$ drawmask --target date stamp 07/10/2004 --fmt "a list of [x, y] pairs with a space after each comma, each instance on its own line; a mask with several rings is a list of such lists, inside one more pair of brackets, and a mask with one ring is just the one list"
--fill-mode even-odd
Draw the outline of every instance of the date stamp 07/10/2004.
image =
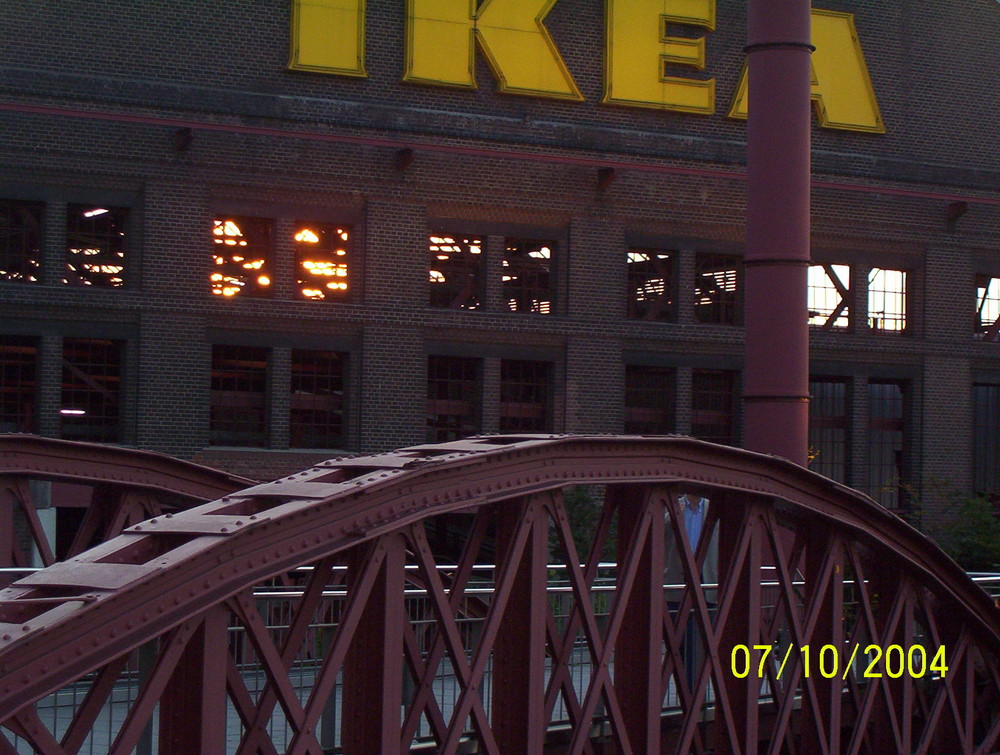
[[[781, 679], [794, 652], [801, 662], [801, 674], [807, 678], [817, 675], [827, 679], [839, 677], [846, 680], [852, 669], [856, 669], [856, 675], [866, 678], [879, 678], [884, 676], [895, 679], [907, 675], [913, 678], [921, 678], [929, 674], [945, 678], [947, 671], [945, 645], [933, 650], [917, 644], [905, 648], [896, 644], [883, 647], [873, 644], [863, 647], [858, 643], [854, 643], [848, 662], [842, 665], [842, 657], [837, 647], [831, 644], [823, 645], [815, 653], [809, 645], [799, 646], [789, 644], [782, 658], [771, 645], [735, 645], [731, 654], [731, 672], [737, 678], [745, 678], [756, 672], [755, 676], [760, 679], [775, 672], [775, 679]], [[843, 649], [846, 655], [849, 645]], [[863, 657], [858, 658], [860, 649]]]

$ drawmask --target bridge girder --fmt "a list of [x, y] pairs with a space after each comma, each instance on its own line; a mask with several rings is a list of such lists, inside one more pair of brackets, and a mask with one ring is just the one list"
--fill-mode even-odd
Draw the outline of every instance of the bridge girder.
[[[106, 745], [111, 753], [140, 751], [151, 721], [158, 720], [160, 753], [317, 753], [339, 745], [347, 752], [406, 752], [422, 737], [440, 752], [456, 752], [470, 738], [484, 752], [597, 752], [595, 741], [609, 739], [620, 752], [940, 752], [990, 752], [1000, 736], [1000, 637], [996, 610], [987, 596], [930, 541], [866, 497], [782, 460], [684, 438], [494, 436], [326, 462], [281, 480], [250, 487], [206, 504], [132, 525], [116, 538], [0, 590], [0, 723], [39, 753], [71, 753], [88, 741], [113, 692], [130, 673], [141, 683]], [[930, 673], [867, 676], [852, 649], [896, 645], [901, 659], [945, 647], [947, 671]], [[462, 549], [444, 569], [428, 535], [445, 515], [464, 522]], [[573, 528], [564, 490], [585, 485], [598, 499], [590, 529]], [[43, 720], [50, 696], [70, 684], [88, 690], [60, 722]], [[733, 647], [773, 647], [773, 658], [739, 679]], [[294, 572], [298, 589], [284, 593], [280, 617], [257, 589]], [[691, 540], [681, 498], [685, 494], [708, 500], [697, 540]], [[613, 593], [601, 591], [601, 562], [614, 533], [617, 564]], [[497, 563], [485, 598], [473, 567], [487, 548]], [[567, 567], [560, 598], [545, 592], [552, 554]], [[454, 700], [444, 703], [433, 691], [444, 667], [451, 669]], [[421, 593], [421, 616], [411, 614], [406, 591]], [[309, 666], [309, 689], [298, 689], [296, 678]], [[663, 589], [672, 568], [680, 577], [675, 587]], [[262, 687], [247, 681], [249, 658]], [[277, 716], [288, 738], [267, 727]], [[582, 656], [588, 679], [573, 677]], [[227, 711], [236, 724], [227, 743]]]

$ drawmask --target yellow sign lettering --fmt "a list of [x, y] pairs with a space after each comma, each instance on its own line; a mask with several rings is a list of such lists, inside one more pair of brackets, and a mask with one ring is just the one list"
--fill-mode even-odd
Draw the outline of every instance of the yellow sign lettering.
[[[812, 9], [812, 37], [815, 50], [812, 56], [812, 71], [813, 75], [812, 98], [816, 109], [819, 125], [828, 128], [877, 133], [884, 133], [885, 129], [851, 13]], [[747, 113], [747, 71], [745, 65], [729, 113], [730, 117], [745, 118]]]
[[475, 47], [477, 42], [498, 81], [498, 90], [502, 92], [574, 100], [583, 99], [543, 21], [557, 0], [487, 0], [476, 12], [474, 0], [407, 0], [405, 81], [476, 89], [475, 70]]
[[[406, 0], [404, 82], [476, 89], [475, 60], [477, 45], [497, 79], [499, 92], [579, 101], [584, 100], [543, 21], [558, 0], [483, 0], [480, 6], [477, 0]], [[705, 68], [705, 36], [671, 36], [671, 27], [679, 25], [714, 31], [716, 19], [716, 0], [605, 0], [606, 47], [603, 103], [702, 114], [714, 113], [715, 79], [684, 75], [684, 67], [696, 72]], [[812, 95], [820, 127], [883, 134], [885, 130], [851, 13], [812, 9]], [[365, 0], [292, 0], [290, 69], [365, 77]], [[745, 65], [728, 116], [745, 119], [748, 105], [747, 73]]]
[[670, 37], [667, 30], [670, 24], [693, 25], [711, 30], [715, 29], [715, 0], [606, 0], [606, 66], [604, 103], [704, 114], [714, 113], [715, 79], [698, 79], [666, 75], [669, 65], [687, 65], [699, 70], [705, 67], [705, 38]]
[[365, 0], [292, 0], [290, 68], [353, 76], [365, 76], [364, 63], [365, 29], [364, 24]]

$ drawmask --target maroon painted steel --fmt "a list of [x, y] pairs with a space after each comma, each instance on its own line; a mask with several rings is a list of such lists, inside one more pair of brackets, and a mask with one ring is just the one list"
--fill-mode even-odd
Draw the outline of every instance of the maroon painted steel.
[[[14, 510], [19, 509], [27, 524], [34, 547], [39, 551], [43, 564], [50, 566], [56, 559], [39, 520], [29, 481], [65, 483], [88, 487], [89, 502], [82, 524], [64, 556], [75, 555], [91, 545], [118, 535], [124, 528], [165, 512], [187, 508], [253, 484], [252, 480], [153, 452], [47, 438], [24, 434], [0, 434], [0, 566], [28, 566], [29, 556], [13, 536]], [[61, 506], [58, 496], [53, 494], [50, 505]]]
[[[1000, 623], [992, 601], [928, 540], [864, 496], [778, 458], [681, 438], [531, 436], [478, 438], [375, 456], [331, 460], [279, 481], [255, 486], [190, 510], [156, 517], [65, 563], [57, 564], [0, 591], [0, 725], [45, 754], [76, 752], [139, 647], [152, 654], [141, 687], [108, 751], [123, 754], [138, 745], [159, 704], [165, 751], [217, 752], [221, 705], [230, 705], [243, 724], [237, 753], [321, 753], [337, 695], [343, 694], [341, 732], [347, 751], [404, 752], [411, 748], [420, 719], [438, 752], [455, 753], [467, 737], [484, 753], [536, 752], [554, 742], [546, 731], [559, 700], [566, 709], [560, 752], [780, 753], [991, 752], [1000, 741]], [[854, 645], [947, 647], [948, 673], [915, 680], [863, 676], [867, 657], [835, 683], [817, 674], [818, 645], [833, 645], [826, 661], [846, 670]], [[580, 554], [563, 500], [563, 487], [593, 484], [599, 515]], [[425, 524], [444, 514], [466, 521], [468, 532], [461, 554], [434, 554]], [[731, 651], [739, 644], [773, 646], [776, 662], [763, 665], [764, 679], [734, 677]], [[253, 587], [282, 579], [302, 565], [288, 615], [274, 617]], [[42, 716], [45, 696], [71, 683], [90, 690], [58, 726]], [[544, 556], [566, 564], [566, 605], [559, 613], [542, 593]], [[686, 492], [709, 499], [698, 540], [690, 543], [678, 500]], [[618, 561], [613, 594], [598, 590], [599, 561], [616, 529]], [[473, 591], [472, 566], [487, 555], [498, 562], [487, 599]], [[404, 613], [402, 591], [426, 590], [424, 614], [415, 618]], [[212, 702], [200, 714], [182, 712], [188, 700], [175, 685], [193, 688]], [[453, 673], [453, 704], [432, 694], [441, 667]], [[247, 643], [219, 647], [222, 615]], [[276, 711], [289, 727], [288, 742], [264, 727]], [[309, 692], [300, 694], [295, 683], [304, 662], [314, 671]], [[327, 594], [333, 585], [346, 592], [333, 619]], [[573, 684], [571, 668], [584, 656], [590, 677]], [[801, 647], [813, 648], [811, 674], [805, 671]], [[244, 666], [251, 651], [258, 665], [249, 678]], [[710, 580], [718, 541], [718, 586]], [[258, 675], [266, 681], [261, 692], [250, 686]], [[474, 619], [474, 637], [461, 629]]]
[[805, 466], [808, 440], [808, 325], [806, 276], [810, 253], [810, 132], [811, 82], [810, 5], [808, 0], [751, 0], [748, 6], [748, 100], [751, 104], [747, 125], [747, 209], [744, 302], [745, 311], [744, 444], [748, 449], [775, 454]]

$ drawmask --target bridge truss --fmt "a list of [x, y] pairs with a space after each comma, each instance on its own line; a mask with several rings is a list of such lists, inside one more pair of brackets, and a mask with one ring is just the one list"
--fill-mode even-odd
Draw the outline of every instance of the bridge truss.
[[[96, 543], [103, 542], [118, 534], [126, 527], [151, 517], [187, 508], [251, 485], [254, 481], [152, 452], [46, 438], [24, 434], [0, 434], [0, 567], [30, 567], [33, 553], [43, 565], [76, 555]], [[78, 508], [83, 514], [73, 537], [61, 552], [57, 551], [43, 525], [39, 512], [51, 509]]]
[[[182, 753], [463, 752], [518, 753], [864, 753], [993, 752], [1000, 737], [1000, 625], [993, 602], [931, 542], [864, 496], [779, 459], [682, 438], [495, 436], [327, 461], [290, 477], [240, 490], [194, 508], [157, 515], [62, 563], [56, 563], [0, 591], [0, 752], [76, 753], [83, 751]], [[682, 512], [684, 495], [707, 499], [697, 539]], [[565, 565], [565, 577], [553, 591], [553, 564]], [[905, 674], [893, 672], [892, 657], [910, 661]], [[484, 562], [496, 564], [485, 579], [475, 567]], [[946, 650], [936, 668], [929, 662], [941, 647]]]

